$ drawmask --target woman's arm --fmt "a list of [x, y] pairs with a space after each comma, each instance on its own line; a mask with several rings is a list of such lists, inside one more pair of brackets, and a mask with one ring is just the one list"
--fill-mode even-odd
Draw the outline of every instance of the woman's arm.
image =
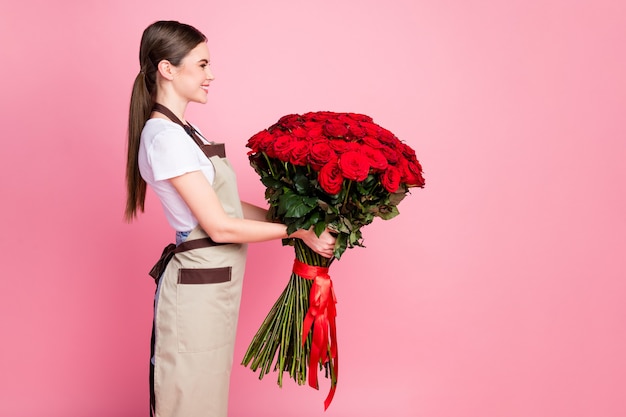
[[268, 221], [266, 216], [267, 214], [267, 210], [255, 205], [243, 201], [241, 201], [244, 217], [246, 219], [261, 221]]
[[233, 243], [249, 243], [279, 239], [290, 237], [302, 239], [311, 249], [325, 257], [332, 257], [335, 239], [327, 230], [318, 238], [312, 230], [298, 230], [288, 237], [285, 224], [267, 222], [258, 218], [263, 210], [246, 203], [244, 207], [245, 214], [251, 218], [240, 219], [231, 217], [226, 214], [217, 195], [201, 171], [194, 171], [170, 179], [170, 181], [192, 212], [205, 232], [216, 242]]

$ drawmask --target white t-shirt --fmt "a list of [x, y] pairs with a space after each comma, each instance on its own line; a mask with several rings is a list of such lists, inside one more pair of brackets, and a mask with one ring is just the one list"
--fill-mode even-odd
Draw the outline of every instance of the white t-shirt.
[[164, 209], [169, 224], [177, 231], [190, 231], [199, 223], [168, 179], [201, 169], [208, 181], [212, 184], [215, 176], [215, 171], [212, 164], [199, 147], [180, 125], [161, 118], [152, 118], [147, 121], [142, 131], [138, 157], [139, 169], [142, 177], [158, 196]]

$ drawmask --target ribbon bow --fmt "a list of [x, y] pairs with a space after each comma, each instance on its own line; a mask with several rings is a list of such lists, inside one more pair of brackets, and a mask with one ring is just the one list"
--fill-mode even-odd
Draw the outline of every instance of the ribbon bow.
[[[294, 273], [305, 279], [313, 280], [309, 298], [309, 307], [303, 323], [302, 342], [304, 346], [309, 332], [313, 326], [313, 335], [309, 361], [309, 386], [319, 390], [317, 374], [318, 363], [330, 362], [333, 368], [334, 384], [331, 377], [331, 389], [324, 403], [326, 411], [334, 396], [338, 371], [338, 359], [336, 329], [336, 300], [330, 277], [328, 273], [329, 268], [308, 265], [296, 259], [293, 268]], [[327, 348], [330, 341], [330, 350]]]

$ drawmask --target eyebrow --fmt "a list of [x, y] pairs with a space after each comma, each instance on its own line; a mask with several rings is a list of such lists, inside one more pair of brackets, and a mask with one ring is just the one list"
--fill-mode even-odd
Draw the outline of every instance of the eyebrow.
[[197, 62], [199, 63], [204, 63], [208, 64], [210, 62], [206, 59], [202, 59]]

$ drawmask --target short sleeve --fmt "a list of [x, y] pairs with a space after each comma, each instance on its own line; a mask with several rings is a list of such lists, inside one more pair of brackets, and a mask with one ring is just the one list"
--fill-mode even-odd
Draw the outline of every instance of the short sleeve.
[[155, 181], [165, 180], [182, 175], [186, 173], [201, 170], [201, 166], [196, 149], [197, 145], [192, 140], [184, 131], [177, 129], [168, 129], [165, 131], [161, 132], [155, 136], [150, 148], [147, 150], [147, 154]]

